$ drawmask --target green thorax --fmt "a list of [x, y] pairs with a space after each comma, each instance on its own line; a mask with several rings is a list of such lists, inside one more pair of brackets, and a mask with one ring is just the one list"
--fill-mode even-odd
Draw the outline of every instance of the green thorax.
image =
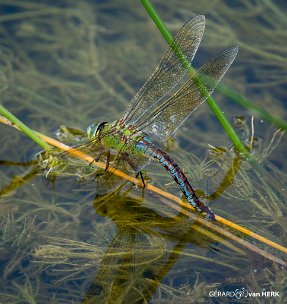
[[103, 145], [109, 149], [114, 149], [118, 151], [125, 152], [129, 151], [129, 153], [136, 153], [134, 154], [142, 153], [141, 149], [138, 148], [136, 144], [142, 139], [144, 135], [134, 131], [130, 128], [120, 124], [118, 121], [115, 121], [111, 123], [100, 124], [96, 124], [89, 126], [87, 130], [88, 136], [91, 140], [95, 139], [99, 141], [99, 143]]

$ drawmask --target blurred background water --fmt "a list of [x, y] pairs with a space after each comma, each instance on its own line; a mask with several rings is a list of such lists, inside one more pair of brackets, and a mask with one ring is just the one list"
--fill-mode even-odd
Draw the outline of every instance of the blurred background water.
[[[282, 267], [234, 243], [227, 245], [207, 232], [202, 232], [203, 227], [176, 213], [166, 205], [164, 199], [126, 183], [104, 195], [97, 195], [94, 183], [79, 184], [72, 176], [57, 178], [55, 183], [48, 182], [44, 175], [35, 175], [36, 169], [29, 163], [40, 150], [38, 146], [15, 129], [1, 124], [0, 169], [1, 272], [0, 303], [94, 303], [226, 303], [230, 298], [209, 297], [210, 290], [232, 291], [243, 287], [255, 293], [263, 289], [281, 291], [280, 298], [268, 299], [268, 303], [284, 303], [286, 299], [286, 272]], [[129, 101], [153, 71], [168, 46], [139, 1], [126, 0], [120, 1], [34, 1], [0, 0], [0, 81], [1, 103], [33, 129], [53, 137], [59, 126], [63, 125], [83, 130], [94, 121], [112, 121], [120, 118]], [[192, 186], [211, 198], [209, 203], [215, 212], [283, 245], [286, 240], [286, 138], [271, 125], [255, 117], [253, 124], [255, 137], [252, 155], [277, 182], [270, 184], [244, 161], [236, 167], [236, 157], [229, 139], [206, 104], [197, 109], [177, 133], [174, 141], [163, 147], [187, 173]], [[240, 49], [238, 56], [222, 82], [275, 116], [286, 119], [286, 17], [287, 7], [285, 1], [258, 0], [252, 1], [235, 0], [181, 1], [155, 1], [156, 10], [174, 34], [186, 20], [198, 14], [206, 15], [206, 27], [202, 42], [194, 60], [194, 67], [198, 67], [221, 50], [232, 45], [238, 45]], [[231, 100], [215, 92], [213, 96], [227, 116], [235, 125], [243, 141], [248, 145], [252, 132], [252, 120], [250, 112], [237, 105]], [[152, 163], [143, 174], [151, 183], [180, 197], [179, 188], [157, 163]], [[275, 255], [283, 258], [281, 253], [257, 244]], [[210, 146], [221, 147], [221, 153], [210, 151]], [[243, 303], [251, 299], [233, 299], [233, 303]]]

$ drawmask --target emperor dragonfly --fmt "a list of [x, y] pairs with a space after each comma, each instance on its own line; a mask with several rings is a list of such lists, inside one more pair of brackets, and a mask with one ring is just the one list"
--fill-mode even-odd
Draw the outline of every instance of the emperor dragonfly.
[[[152, 75], [142, 87], [129, 104], [122, 118], [111, 123], [103, 122], [99, 124], [95, 123], [86, 128], [89, 140], [87, 144], [78, 148], [93, 153], [93, 157], [98, 160], [103, 154], [107, 154], [107, 167], [111, 165], [116, 168], [120, 161], [125, 160], [137, 174], [148, 164], [151, 158], [157, 159], [172, 176], [191, 205], [199, 212], [205, 215], [208, 219], [215, 220], [215, 215], [198, 197], [183, 172], [172, 158], [154, 144], [151, 140], [165, 141], [171, 137], [196, 108], [200, 105], [209, 97], [236, 57], [238, 50], [238, 46], [233, 46], [224, 50], [209, 61], [174, 94], [169, 98], [163, 99], [179, 82], [186, 73], [202, 39], [205, 25], [205, 16], [199, 15], [186, 22], [176, 34], [172, 43]], [[116, 155], [112, 164], [108, 164], [110, 151], [114, 151]], [[179, 59], [179, 49], [185, 61]], [[204, 91], [200, 86], [198, 80], [204, 85]]]

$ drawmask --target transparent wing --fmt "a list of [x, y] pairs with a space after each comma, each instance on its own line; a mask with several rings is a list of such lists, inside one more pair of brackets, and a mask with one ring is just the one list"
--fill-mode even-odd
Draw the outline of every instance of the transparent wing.
[[109, 215], [119, 228], [119, 232], [114, 238], [107, 249], [99, 265], [96, 277], [88, 290], [82, 303], [148, 303], [144, 298], [147, 292], [155, 282], [156, 276], [163, 266], [162, 264], [165, 259], [161, 260], [166, 250], [166, 243], [162, 236], [145, 227], [141, 228], [144, 224], [140, 225], [140, 230], [132, 226], [138, 226], [142, 222], [141, 218], [145, 219], [149, 213], [128, 200], [128, 204], [123, 201], [117, 204], [117, 208], [105, 206], [108, 211], [111, 210]]
[[167, 100], [151, 113], [146, 119], [136, 126], [138, 130], [141, 130], [146, 133], [151, 137], [164, 141], [171, 137], [182, 124], [198, 106], [199, 106], [210, 96], [221, 79], [227, 71], [237, 55], [238, 49], [236, 45], [223, 51], [205, 64], [196, 74], [196, 75], [186, 82], [172, 97]]
[[77, 176], [79, 180], [83, 180], [93, 178], [93, 174], [100, 170], [90, 165], [87, 162], [73, 155], [72, 156], [73, 152], [79, 151], [94, 157], [95, 160], [99, 159], [101, 155], [107, 155], [108, 149], [102, 145], [95, 139], [73, 147], [67, 151], [63, 152], [56, 149], [51, 150], [53, 151], [43, 151], [37, 154], [35, 158], [43, 172], [47, 175], [46, 176], [51, 178], [59, 176]]
[[[150, 157], [145, 155], [137, 155], [132, 153], [132, 148], [125, 146], [125, 152], [118, 151], [112, 158], [109, 164], [109, 168], [117, 169], [133, 177], [142, 170], [145, 166], [149, 164], [150, 160]], [[111, 191], [111, 189], [115, 189], [119, 184], [123, 182], [122, 178], [120, 178], [108, 171], [103, 174], [99, 176], [95, 179], [97, 186], [97, 194], [104, 194], [108, 191]]]
[[142, 115], [143, 115], [174, 87], [183, 77], [188, 67], [181, 63], [174, 49], [174, 48], [179, 49], [185, 56], [189, 63], [192, 61], [200, 43], [203, 35], [205, 24], [205, 18], [202, 14], [187, 21], [175, 36], [172, 44], [151, 76], [131, 101], [126, 110], [122, 120], [127, 125], [135, 124]]

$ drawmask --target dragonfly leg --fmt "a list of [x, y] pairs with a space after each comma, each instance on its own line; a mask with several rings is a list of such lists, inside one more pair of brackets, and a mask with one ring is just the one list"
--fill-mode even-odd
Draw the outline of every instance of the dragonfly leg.
[[98, 162], [100, 158], [102, 155], [102, 153], [101, 153], [90, 162], [89, 166], [91, 166], [93, 162]]
[[128, 163], [136, 173], [137, 171], [138, 171], [138, 173], [137, 172], [136, 177], [137, 179], [139, 175], [140, 176], [142, 183], [144, 189], [146, 186], [143, 176], [141, 171], [139, 171], [138, 170], [138, 168], [130, 161], [132, 160], [127, 160]]
[[141, 171], [139, 171], [136, 175], [136, 179], [139, 175], [140, 177], [144, 188], [145, 186], [146, 188], [146, 185]]
[[105, 172], [108, 170], [110, 161], [110, 150], [107, 151], [106, 163]]
[[140, 171], [136, 174], [136, 178], [138, 178], [138, 176], [140, 176], [142, 183], [142, 202], [144, 199], [144, 189], [146, 186], [143, 176], [142, 172]]
[[[109, 149], [107, 152], [106, 160], [106, 164], [105, 171], [102, 173], [97, 173], [95, 176], [93, 180], [94, 180], [100, 176], [102, 176], [106, 174], [110, 165], [110, 158], [111, 154]], [[89, 164], [91, 165], [95, 160], [95, 162], [99, 161], [99, 160], [103, 154], [104, 153], [100, 153], [97, 157], [93, 159], [93, 161]]]
[[[108, 150], [107, 153], [106, 163], [105, 172], [108, 170], [110, 162], [110, 150]], [[93, 162], [98, 162], [103, 154], [104, 153], [101, 153], [95, 157], [89, 165], [91, 166]]]

